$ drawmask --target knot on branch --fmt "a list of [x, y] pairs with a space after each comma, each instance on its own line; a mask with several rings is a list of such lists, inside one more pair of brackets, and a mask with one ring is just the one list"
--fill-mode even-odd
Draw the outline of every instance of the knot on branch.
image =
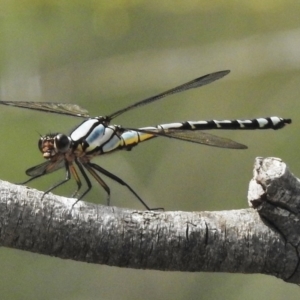
[[255, 159], [253, 179], [250, 181], [248, 193], [248, 201], [249, 205], [256, 209], [262, 218], [266, 221], [276, 230], [282, 235], [286, 242], [287, 247], [291, 247], [291, 256], [296, 253], [297, 261], [294, 259], [290, 260], [289, 264], [295, 263], [295, 271], [292, 277], [286, 281], [299, 283], [300, 277], [299, 259], [300, 247], [300, 180], [293, 175], [289, 170], [286, 164], [280, 158], [265, 158], [259, 157]]

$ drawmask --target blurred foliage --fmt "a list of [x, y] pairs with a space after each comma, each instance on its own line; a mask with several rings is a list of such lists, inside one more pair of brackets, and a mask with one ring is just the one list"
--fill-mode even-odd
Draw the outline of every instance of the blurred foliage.
[[[159, 138], [139, 146], [131, 151], [98, 158], [94, 161], [124, 179], [153, 207], [163, 206], [168, 210], [212, 210], [245, 208], [248, 183], [252, 175], [252, 164], [256, 156], [278, 156], [288, 163], [295, 174], [300, 174], [300, 161], [298, 157], [298, 122], [300, 63], [299, 51], [300, 43], [299, 13], [300, 3], [292, 0], [252, 1], [189, 0], [185, 1], [121, 1], [0, 1], [0, 97], [9, 100], [72, 102], [84, 106], [94, 115], [110, 113], [133, 102], [210, 72], [229, 68], [233, 72], [221, 80], [202, 89], [187, 92], [123, 115], [113, 122], [124, 126], [137, 127], [183, 120], [249, 118], [276, 115], [293, 118], [293, 124], [280, 131], [250, 132], [212, 132], [217, 135], [225, 136], [249, 146], [248, 151], [235, 151], [213, 148]], [[0, 295], [5, 299], [172, 299], [283, 299], [298, 299], [298, 288], [273, 278], [259, 275], [195, 274], [120, 269], [61, 260], [15, 250], [2, 248]], [[0, 178], [16, 182], [25, 179], [24, 169], [43, 161], [36, 146], [39, 135], [49, 131], [67, 132], [78, 123], [78, 119], [52, 115], [1, 106], [0, 130], [2, 139], [0, 157]], [[132, 195], [117, 184], [108, 181], [112, 191], [112, 203], [119, 206], [141, 208]], [[63, 172], [57, 172], [29, 185], [44, 190], [63, 176]], [[95, 183], [93, 191], [85, 200], [104, 203], [105, 195]], [[57, 190], [56, 194], [69, 195], [75, 187], [71, 181], [66, 187]]]

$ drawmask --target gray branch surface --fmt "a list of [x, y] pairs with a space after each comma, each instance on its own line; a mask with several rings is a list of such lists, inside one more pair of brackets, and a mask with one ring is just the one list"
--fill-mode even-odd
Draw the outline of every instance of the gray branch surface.
[[300, 201], [300, 182], [288, 170], [285, 164], [278, 158], [256, 158], [254, 170], [254, 178], [250, 181], [248, 197], [251, 208], [238, 210], [207, 212], [191, 212], [173, 211], [163, 212], [131, 210], [104, 206], [80, 201], [73, 207], [74, 200], [49, 194], [41, 202], [42, 192], [22, 186], [0, 181], [0, 245], [4, 246], [72, 260], [130, 268], [193, 272], [198, 271], [244, 273], [261, 273], [275, 276], [289, 282], [300, 283], [299, 263], [300, 217], [299, 213]]

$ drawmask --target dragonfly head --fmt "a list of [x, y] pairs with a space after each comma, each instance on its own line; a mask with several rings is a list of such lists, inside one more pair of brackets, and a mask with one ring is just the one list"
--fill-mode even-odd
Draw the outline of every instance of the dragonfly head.
[[43, 157], [47, 159], [51, 158], [58, 154], [62, 154], [67, 152], [70, 149], [72, 141], [71, 140], [67, 135], [55, 133], [56, 134], [48, 134], [44, 136], [40, 137], [38, 144], [39, 150], [43, 153]]

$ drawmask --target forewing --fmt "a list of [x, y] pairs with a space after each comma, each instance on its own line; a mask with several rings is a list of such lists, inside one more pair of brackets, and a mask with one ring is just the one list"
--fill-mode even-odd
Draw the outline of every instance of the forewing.
[[0, 101], [0, 104], [5, 105], [12, 106], [29, 109], [47, 112], [52, 113], [67, 115], [78, 117], [86, 118], [90, 116], [87, 110], [83, 108], [76, 104], [65, 103], [45, 102], [36, 102], [14, 101]]
[[223, 70], [225, 71], [220, 71], [205, 75], [188, 82], [173, 88], [157, 95], [144, 99], [126, 107], [115, 112], [109, 116], [111, 120], [112, 119], [134, 108], [140, 107], [166, 97], [173, 94], [178, 93], [194, 88], [198, 88], [205, 85], [209, 84], [215, 81], [220, 79], [225, 76], [231, 71], [227, 70]]

